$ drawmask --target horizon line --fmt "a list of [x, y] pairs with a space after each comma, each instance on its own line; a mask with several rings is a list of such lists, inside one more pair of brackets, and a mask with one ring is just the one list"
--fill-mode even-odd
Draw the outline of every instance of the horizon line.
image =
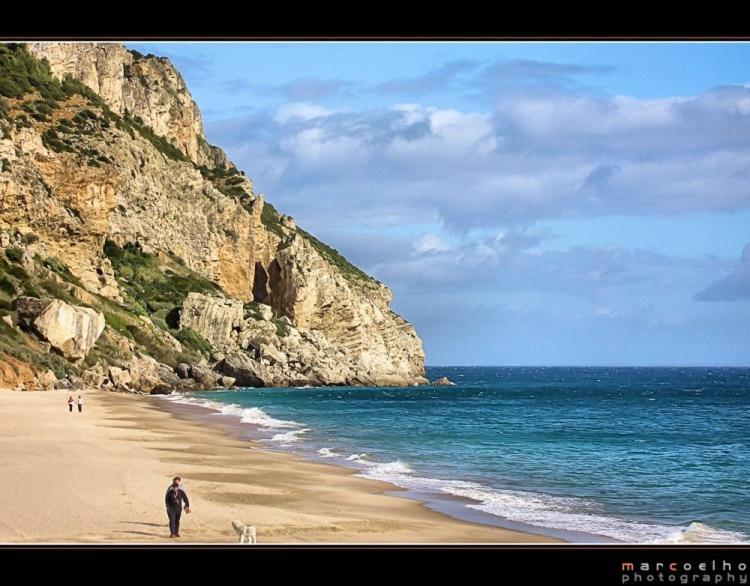
[[534, 368], [750, 368], [750, 364], [425, 364], [425, 368]]

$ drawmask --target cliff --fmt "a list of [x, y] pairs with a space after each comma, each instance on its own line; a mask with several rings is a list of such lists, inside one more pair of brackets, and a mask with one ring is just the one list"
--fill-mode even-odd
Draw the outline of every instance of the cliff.
[[[0, 386], [31, 388], [67, 387], [85, 383], [150, 392], [244, 384], [261, 385], [408, 385], [425, 383], [422, 344], [411, 325], [390, 309], [391, 289], [366, 274], [275, 209], [220, 149], [206, 142], [200, 113], [182, 78], [167, 59], [142, 55], [111, 43], [32, 43], [0, 47]], [[70, 339], [51, 344], [34, 324], [43, 320], [59, 339], [69, 327]], [[107, 323], [101, 332], [79, 327], [83, 315]], [[59, 300], [55, 312], [40, 313], [52, 300]]]

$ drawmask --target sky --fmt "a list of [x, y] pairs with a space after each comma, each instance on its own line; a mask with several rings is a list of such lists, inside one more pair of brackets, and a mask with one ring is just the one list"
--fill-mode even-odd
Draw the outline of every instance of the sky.
[[208, 141], [224, 148], [269, 202], [393, 290], [392, 308], [413, 324], [424, 345], [427, 365], [750, 365], [750, 43], [463, 42], [255, 42], [175, 43], [127, 43], [127, 47], [169, 57], [180, 71], [202, 113]]

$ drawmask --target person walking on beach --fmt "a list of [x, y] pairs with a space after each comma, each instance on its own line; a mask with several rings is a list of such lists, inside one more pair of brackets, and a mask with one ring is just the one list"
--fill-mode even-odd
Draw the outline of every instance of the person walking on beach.
[[172, 483], [167, 490], [165, 497], [165, 501], [170, 529], [170, 538], [180, 538], [179, 530], [180, 520], [182, 509], [182, 501], [184, 501], [186, 515], [191, 512], [188, 498], [185, 492], [180, 487], [181, 477], [174, 477]]
[[70, 395], [68, 400], [69, 412], [71, 412], [72, 414], [73, 408], [74, 400], [72, 395]]
[[82, 396], [79, 394], [77, 402], [78, 406], [78, 411], [79, 413], [82, 412], [82, 408], [83, 402]]

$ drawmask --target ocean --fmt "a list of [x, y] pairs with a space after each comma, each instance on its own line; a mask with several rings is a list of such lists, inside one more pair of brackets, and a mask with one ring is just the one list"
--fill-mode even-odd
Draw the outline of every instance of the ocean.
[[694, 367], [426, 367], [429, 380], [447, 375], [456, 386], [256, 388], [212, 391], [168, 396], [167, 400], [200, 405], [216, 410], [216, 417], [240, 419], [250, 437], [264, 442], [269, 448], [299, 452], [309, 458], [356, 468], [360, 476], [388, 481], [408, 490], [405, 495], [460, 518], [563, 537], [573, 542], [686, 543], [750, 543], [750, 368]]

